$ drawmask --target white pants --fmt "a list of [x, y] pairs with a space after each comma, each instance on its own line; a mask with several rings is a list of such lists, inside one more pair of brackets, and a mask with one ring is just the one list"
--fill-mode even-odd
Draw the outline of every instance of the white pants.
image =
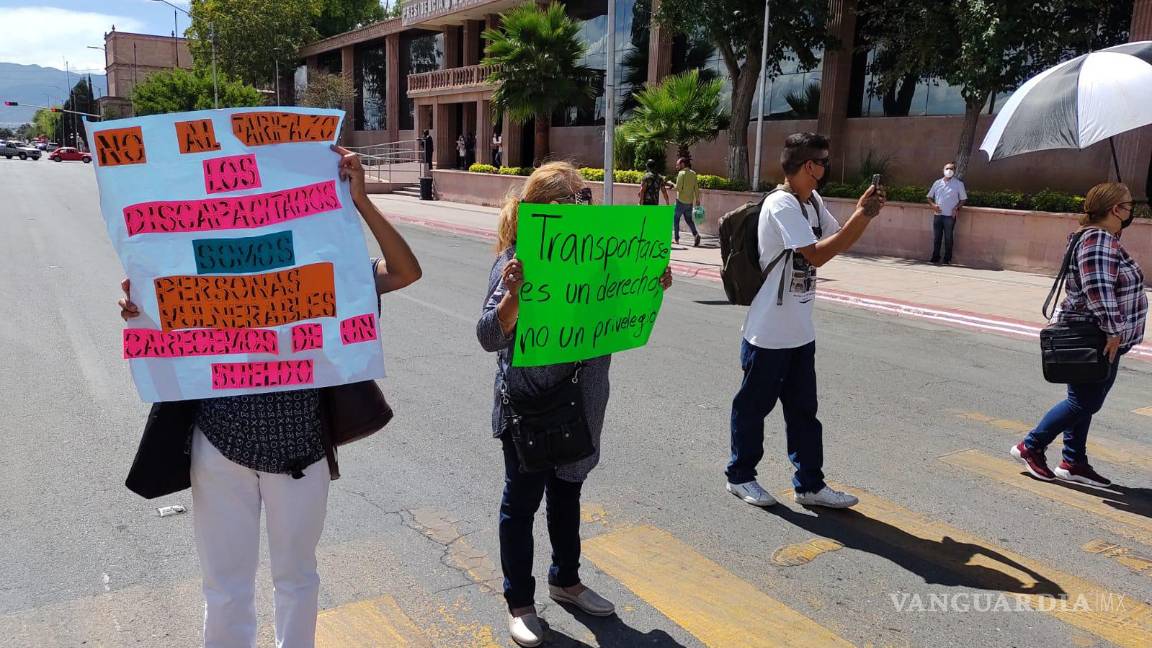
[[202, 569], [205, 604], [204, 643], [206, 648], [254, 648], [256, 641], [255, 579], [259, 558], [261, 505], [266, 508], [266, 521], [275, 607], [275, 634], [278, 648], [310, 648], [314, 646], [319, 586], [316, 551], [323, 527], [331, 473], [324, 459], [306, 468], [304, 478], [294, 479], [289, 475], [254, 471], [226, 459], [197, 428], [194, 432], [191, 462], [191, 482], [195, 536]]

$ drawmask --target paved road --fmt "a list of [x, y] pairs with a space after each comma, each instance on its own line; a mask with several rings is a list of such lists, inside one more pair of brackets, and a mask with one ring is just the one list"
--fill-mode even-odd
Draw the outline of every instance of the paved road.
[[[1152, 418], [1133, 411], [1152, 406], [1152, 370], [1130, 362], [1094, 429], [1096, 467], [1131, 487], [1108, 494], [1026, 480], [1006, 458], [1006, 449], [1060, 392], [1040, 380], [1034, 343], [952, 330], [826, 305], [818, 306], [819, 358], [829, 477], [864, 495], [853, 512], [808, 512], [789, 503], [764, 512], [746, 506], [724, 492], [728, 405], [738, 381], [737, 352], [742, 309], [726, 306], [716, 284], [677, 281], [649, 347], [616, 357], [603, 462], [585, 487], [585, 580], [618, 603], [619, 619], [587, 619], [554, 605], [543, 606], [556, 646], [938, 646], [1152, 646], [1152, 439]], [[120, 268], [103, 232], [91, 166], [0, 161], [0, 303], [5, 304], [0, 379], [0, 644], [7, 646], [194, 646], [201, 612], [190, 515], [158, 518], [155, 506], [190, 502], [187, 492], [149, 503], [122, 488], [146, 408], [138, 401], [117, 347], [121, 325], [114, 309]], [[384, 343], [391, 373], [385, 387], [398, 416], [386, 432], [344, 450], [322, 545], [321, 646], [505, 646], [494, 517], [501, 486], [499, 446], [487, 435], [493, 358], [481, 351], [472, 332], [492, 256], [488, 243], [405, 226], [427, 274], [420, 284], [384, 299]], [[1070, 602], [1049, 611], [929, 611], [944, 595], [963, 594], [951, 603], [986, 608], [1000, 592], [1069, 595]], [[788, 489], [789, 474], [778, 417], [772, 418], [761, 480], [776, 493]], [[262, 636], [269, 637], [270, 587], [262, 588]]]

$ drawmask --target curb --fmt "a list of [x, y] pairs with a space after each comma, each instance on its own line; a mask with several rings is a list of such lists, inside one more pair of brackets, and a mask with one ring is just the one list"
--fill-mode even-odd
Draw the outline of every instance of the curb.
[[[1039, 324], [1008, 318], [996, 317], [960, 310], [939, 308], [931, 306], [843, 291], [818, 288], [816, 295], [819, 300], [886, 314], [928, 321], [959, 328], [1003, 335], [1020, 339], [1037, 339], [1042, 328]], [[388, 217], [400, 222], [416, 225], [430, 229], [492, 241], [497, 239], [495, 232], [489, 229], [453, 224], [387, 212]], [[674, 275], [717, 282], [721, 281], [720, 271], [713, 267], [689, 262], [671, 261], [669, 265]], [[1127, 355], [1132, 358], [1152, 362], [1152, 345], [1142, 344], [1133, 348]]]

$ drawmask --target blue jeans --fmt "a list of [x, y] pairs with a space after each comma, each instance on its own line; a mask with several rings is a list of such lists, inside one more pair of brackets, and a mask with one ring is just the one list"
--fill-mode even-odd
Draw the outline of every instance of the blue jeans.
[[581, 545], [579, 532], [581, 483], [564, 481], [556, 477], [554, 470], [526, 473], [521, 473], [514, 445], [509, 434], [502, 438], [506, 480], [500, 508], [499, 523], [500, 556], [504, 579], [504, 597], [510, 610], [533, 605], [536, 582], [533, 576], [533, 521], [542, 499], [546, 497], [546, 514], [549, 536], [552, 547], [552, 564], [548, 574], [548, 584], [569, 588], [581, 582], [578, 574]]
[[799, 348], [783, 349], [765, 349], [757, 347], [743, 340], [741, 350], [741, 364], [744, 374], [742, 384], [733, 401], [731, 416], [731, 455], [726, 474], [730, 483], [739, 484], [756, 479], [756, 467], [764, 453], [764, 419], [774, 408], [778, 400], [782, 403], [785, 424], [788, 456], [795, 468], [793, 483], [796, 492], [817, 492], [825, 487], [823, 471], [822, 426], [817, 417], [818, 402], [815, 366], [815, 341]]
[[1101, 409], [1118, 373], [1119, 360], [1113, 364], [1107, 379], [1100, 383], [1070, 384], [1067, 388], [1067, 398], [1056, 405], [1045, 415], [1035, 429], [1026, 437], [1024, 444], [1028, 449], [1042, 452], [1063, 432], [1063, 459], [1070, 464], [1078, 464], [1087, 463], [1086, 442], [1093, 415]]
[[941, 244], [943, 241], [943, 259], [944, 263], [951, 263], [954, 238], [955, 217], [941, 214], [935, 214], [933, 222], [933, 229], [934, 233], [932, 253], [931, 258], [934, 262], [940, 260], [941, 256]]
[[679, 232], [679, 226], [681, 218], [687, 222], [690, 230], [694, 236], [699, 236], [698, 231], [693, 216], [693, 205], [690, 203], [684, 203], [678, 200], [675, 203], [673, 231], [675, 241], [679, 242], [680, 237]]

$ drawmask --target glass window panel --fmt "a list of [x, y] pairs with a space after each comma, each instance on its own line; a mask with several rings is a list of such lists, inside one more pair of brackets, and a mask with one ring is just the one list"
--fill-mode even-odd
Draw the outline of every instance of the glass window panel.
[[383, 41], [377, 41], [369, 44], [358, 46], [356, 50], [356, 74], [357, 108], [355, 116], [355, 130], [382, 130], [387, 128], [386, 99], [387, 90], [386, 69], [386, 49]]

